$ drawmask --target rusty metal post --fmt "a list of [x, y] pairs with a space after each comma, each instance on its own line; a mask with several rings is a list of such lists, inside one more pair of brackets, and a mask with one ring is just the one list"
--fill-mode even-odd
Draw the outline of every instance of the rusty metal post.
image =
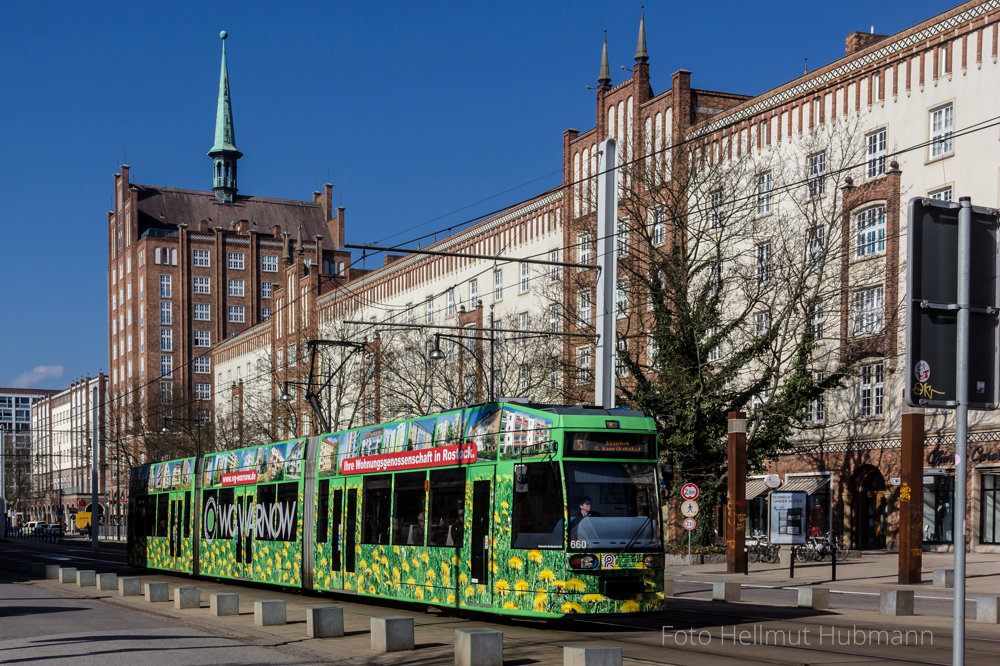
[[728, 417], [728, 495], [726, 524], [727, 562], [727, 573], [740, 573], [744, 572], [747, 555], [745, 549], [746, 507], [746, 437], [747, 427], [745, 412], [729, 412]]
[[922, 531], [923, 517], [922, 510], [923, 492], [922, 483], [923, 475], [924, 415], [922, 411], [902, 414], [901, 452], [901, 480], [899, 494], [899, 536], [898, 559], [898, 584], [917, 584], [921, 583], [922, 561]]

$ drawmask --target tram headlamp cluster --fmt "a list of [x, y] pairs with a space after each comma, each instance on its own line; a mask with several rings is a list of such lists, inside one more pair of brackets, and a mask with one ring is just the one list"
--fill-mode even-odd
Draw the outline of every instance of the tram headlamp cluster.
[[652, 569], [663, 568], [664, 564], [664, 557], [661, 555], [653, 555], [651, 554], [644, 557], [643, 564], [645, 568]]
[[581, 569], [586, 570], [599, 568], [599, 560], [597, 556], [592, 554], [577, 554], [569, 557], [569, 566], [574, 569]]

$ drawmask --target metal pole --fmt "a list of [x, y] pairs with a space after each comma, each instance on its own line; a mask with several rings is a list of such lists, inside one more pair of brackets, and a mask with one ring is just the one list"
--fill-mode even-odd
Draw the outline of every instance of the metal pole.
[[98, 420], [99, 410], [99, 392], [97, 384], [92, 389], [92, 418], [93, 430], [91, 446], [92, 452], [91, 479], [91, 499], [90, 528], [92, 548], [96, 550], [99, 546], [99, 511], [100, 507], [98, 502], [99, 474], [98, 464], [99, 460], [100, 438], [99, 439], [100, 429]]
[[7, 518], [6, 493], [6, 481], [5, 477], [6, 457], [6, 433], [0, 430], [0, 538], [7, 536], [6, 532]]
[[491, 303], [490, 310], [490, 338], [489, 342], [490, 346], [490, 366], [489, 389], [489, 402], [493, 402], [495, 399], [495, 371], [494, 344], [495, 340], [494, 335], [495, 322], [494, 317], [494, 307]]
[[120, 433], [118, 424], [116, 419], [116, 463], [115, 467], [116, 475], [116, 503], [115, 507], [116, 513], [116, 541], [120, 541], [121, 533], [121, 506], [120, 483]]
[[600, 143], [598, 167], [598, 200], [597, 204], [598, 224], [597, 230], [598, 264], [600, 268], [597, 279], [597, 321], [598, 339], [596, 347], [595, 404], [606, 409], [615, 408], [614, 356], [616, 351], [616, 306], [615, 299], [617, 246], [616, 248], [618, 190], [617, 185], [617, 156], [616, 140], [609, 138]]
[[970, 197], [961, 197], [958, 217], [957, 336], [956, 369], [956, 437], [955, 460], [956, 471], [955, 488], [955, 501], [953, 513], [954, 557], [953, 653], [952, 663], [957, 666], [964, 665], [965, 647], [965, 592], [967, 484], [967, 450], [970, 290], [971, 240], [972, 209]]

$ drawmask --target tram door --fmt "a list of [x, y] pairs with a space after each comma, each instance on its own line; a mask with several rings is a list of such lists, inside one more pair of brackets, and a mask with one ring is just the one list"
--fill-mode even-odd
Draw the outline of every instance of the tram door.
[[[170, 569], [185, 569], [185, 563], [177, 559], [183, 557], [183, 548], [185, 529], [189, 535], [189, 523], [185, 523], [185, 496], [190, 493], [179, 491], [170, 493], [168, 517], [168, 555], [171, 559], [169, 565]], [[190, 519], [190, 511], [188, 507], [187, 518]]]
[[233, 576], [249, 579], [254, 578], [253, 563], [254, 565], [255, 515], [256, 509], [255, 504], [256, 486], [250, 486], [235, 487], [234, 500], [236, 519], [234, 538], [234, 556]]
[[360, 513], [359, 500], [362, 483], [362, 477], [348, 477], [345, 481], [344, 496], [344, 516], [341, 531], [343, 538], [341, 544], [342, 563], [343, 571], [341, 577], [341, 588], [345, 580], [353, 580], [356, 567], [356, 561], [358, 534], [358, 526], [360, 522]]
[[470, 562], [469, 580], [472, 584], [486, 587], [486, 596], [476, 594], [479, 605], [493, 605], [484, 603], [487, 600], [492, 600], [492, 583], [490, 574], [492, 555], [491, 532], [490, 528], [493, 511], [493, 482], [495, 467], [472, 467], [471, 481], [472, 485], [471, 507]]
[[344, 541], [345, 483], [344, 478], [330, 478], [326, 500], [327, 514], [326, 518], [328, 522], [325, 532], [322, 528], [318, 533], [325, 538], [324, 543], [329, 544], [329, 556], [326, 570], [322, 572], [322, 576], [330, 575], [330, 589], [343, 589], [344, 549], [343, 545]]

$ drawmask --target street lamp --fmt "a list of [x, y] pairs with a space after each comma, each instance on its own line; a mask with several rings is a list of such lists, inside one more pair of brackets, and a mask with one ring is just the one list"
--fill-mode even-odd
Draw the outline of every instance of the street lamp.
[[196, 435], [195, 439], [196, 447], [196, 454], [195, 473], [197, 473], [198, 463], [201, 457], [202, 451], [201, 438], [202, 418], [166, 417], [162, 420], [164, 424], [161, 430], [162, 433], [170, 433], [170, 424], [173, 422], [179, 422], [194, 423], [196, 427]]
[[479, 356], [462, 341], [465, 340], [473, 340], [488, 341], [490, 345], [488, 397], [488, 402], [493, 402], [495, 398], [494, 346], [493, 327], [494, 329], [493, 311], [491, 306], [490, 317], [490, 336], [457, 336], [441, 333], [434, 333], [434, 346], [428, 353], [428, 359], [432, 361], [439, 361], [444, 359], [445, 355], [440, 346], [441, 338], [452, 340], [468, 351], [476, 361], [483, 373], [488, 374]]

